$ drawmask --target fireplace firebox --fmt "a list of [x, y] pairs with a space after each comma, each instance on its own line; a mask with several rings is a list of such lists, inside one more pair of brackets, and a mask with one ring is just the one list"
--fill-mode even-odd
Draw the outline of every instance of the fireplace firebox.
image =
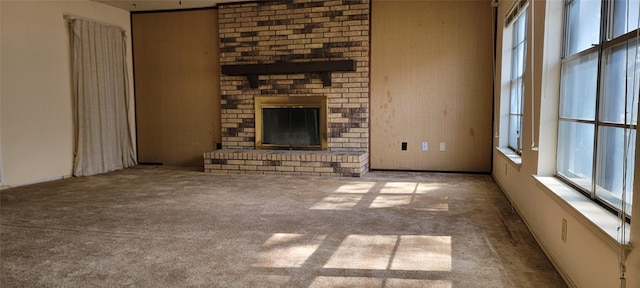
[[255, 143], [256, 149], [293, 150], [327, 150], [327, 101], [325, 96], [260, 96], [255, 98]]

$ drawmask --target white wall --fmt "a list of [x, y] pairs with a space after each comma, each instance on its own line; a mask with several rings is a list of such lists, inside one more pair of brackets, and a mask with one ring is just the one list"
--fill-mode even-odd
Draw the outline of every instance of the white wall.
[[[530, 70], [526, 71], [524, 112], [522, 165], [518, 166], [498, 153], [494, 153], [492, 174], [547, 254], [571, 285], [578, 287], [620, 287], [619, 273], [618, 248], [594, 229], [585, 218], [572, 213], [570, 208], [538, 186], [532, 175], [553, 175], [555, 168], [555, 152], [559, 83], [562, 9], [563, 1], [541, 1], [535, 1], [535, 18], [531, 16], [531, 8], [528, 20], [535, 19], [535, 38], [531, 37], [531, 26], [529, 26], [527, 57], [529, 66], [533, 54], [535, 71], [533, 82]], [[510, 72], [499, 68], [509, 69], [509, 65], [501, 65], [501, 61], [511, 61], [502, 55], [503, 50], [502, 35], [505, 13], [512, 7], [513, 1], [500, 1], [498, 17], [498, 78], [496, 97], [495, 121], [500, 121], [500, 105], [501, 93], [500, 88], [504, 84], [502, 75]], [[627, 287], [640, 287], [640, 247], [636, 247], [627, 260]], [[634, 211], [631, 232], [631, 243], [640, 243], [640, 196], [638, 190], [640, 173], [636, 170]], [[561, 240], [562, 218], [567, 220], [567, 244]], [[535, 132], [535, 141], [539, 151], [531, 149], [532, 138], [531, 129]], [[499, 145], [500, 139], [495, 137], [494, 145]], [[530, 116], [534, 110], [535, 121]], [[536, 43], [532, 46], [530, 39]], [[640, 152], [636, 150], [637, 159]], [[532, 94], [535, 100], [532, 105]]]
[[[127, 11], [87, 0], [65, 1], [1, 1], [1, 36], [2, 48], [1, 52], [0, 133], [0, 152], [4, 185], [15, 186], [67, 177], [72, 174], [73, 152], [73, 133], [69, 35], [67, 25], [62, 15], [67, 14], [104, 23], [115, 25], [127, 30], [129, 76], [133, 75], [131, 60], [130, 15]], [[133, 81], [130, 79], [131, 107], [133, 107]], [[133, 108], [131, 114], [133, 120]]]
[[[640, 189], [640, 168], [640, 154], [638, 150], [638, 144], [636, 144], [635, 161], [635, 171], [634, 186], [633, 190], [636, 195], [634, 195], [634, 203], [633, 208], [635, 212], [634, 222], [632, 222], [631, 227], [632, 232], [630, 241], [635, 247], [635, 249], [631, 251], [626, 264], [626, 268], [629, 274], [630, 281], [632, 285], [636, 285], [635, 287], [640, 287], [640, 217], [637, 216], [640, 210], [640, 197], [638, 196]], [[640, 143], [640, 133], [636, 133], [636, 143]], [[634, 286], [627, 286], [630, 287], [634, 287]]]

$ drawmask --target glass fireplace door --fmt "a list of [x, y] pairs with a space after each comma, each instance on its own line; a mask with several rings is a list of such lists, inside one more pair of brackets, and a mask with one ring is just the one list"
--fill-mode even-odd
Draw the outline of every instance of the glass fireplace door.
[[256, 149], [278, 149], [301, 150], [327, 150], [327, 100], [325, 96], [257, 96], [255, 100], [255, 137]]
[[274, 145], [283, 147], [300, 148], [304, 148], [310, 146], [320, 146], [321, 144], [319, 108], [263, 108], [262, 112], [263, 116], [263, 145]]

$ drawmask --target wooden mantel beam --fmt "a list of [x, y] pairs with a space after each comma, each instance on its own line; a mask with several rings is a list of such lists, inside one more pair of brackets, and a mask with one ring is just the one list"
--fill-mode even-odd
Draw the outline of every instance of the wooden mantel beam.
[[324, 86], [331, 86], [331, 72], [344, 71], [356, 71], [356, 62], [353, 60], [339, 60], [337, 61], [322, 61], [294, 63], [251, 64], [222, 65], [222, 73], [231, 76], [246, 76], [252, 88], [258, 88], [258, 75], [289, 74], [294, 74], [317, 73], [321, 76]]

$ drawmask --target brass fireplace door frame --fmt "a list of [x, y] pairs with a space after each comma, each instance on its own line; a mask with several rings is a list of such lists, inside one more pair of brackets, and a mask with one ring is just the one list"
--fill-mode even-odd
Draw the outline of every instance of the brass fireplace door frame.
[[262, 108], [320, 108], [320, 115], [321, 145], [312, 145], [301, 147], [293, 147], [297, 150], [328, 150], [327, 114], [327, 96], [317, 95], [319, 96], [258, 96], [254, 98], [255, 116], [255, 149], [293, 149], [289, 146], [268, 144], [263, 144], [263, 117]]

